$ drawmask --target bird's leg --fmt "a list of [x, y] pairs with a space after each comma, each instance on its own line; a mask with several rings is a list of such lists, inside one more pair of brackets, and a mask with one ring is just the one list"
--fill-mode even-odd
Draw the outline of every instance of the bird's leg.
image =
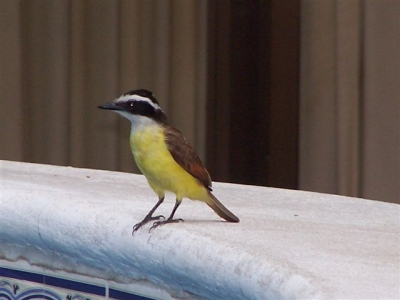
[[164, 200], [164, 195], [163, 197], [159, 197], [159, 199], [155, 206], [153, 207], [142, 221], [134, 225], [133, 228], [132, 235], [140, 228], [144, 225], [150, 221], [154, 220], [158, 220], [161, 218], [166, 218], [162, 215], [152, 216], [152, 215], [155, 211], [161, 204]]
[[159, 226], [169, 223], [177, 223], [181, 221], [183, 222], [185, 220], [178, 218], [180, 219], [173, 219], [173, 217], [177, 209], [181, 203], [182, 199], [176, 199], [176, 202], [171, 214], [167, 220], [162, 221], [158, 221], [154, 222], [150, 229], [149, 228], [149, 232], [154, 229], [158, 227]]

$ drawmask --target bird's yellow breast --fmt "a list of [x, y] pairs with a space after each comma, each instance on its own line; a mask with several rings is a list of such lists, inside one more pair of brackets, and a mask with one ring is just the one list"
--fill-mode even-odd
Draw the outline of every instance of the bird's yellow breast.
[[192, 199], [202, 200], [207, 198], [207, 191], [205, 187], [201, 185], [197, 179], [196, 179], [185, 170], [175, 161], [167, 147], [162, 126], [149, 126], [140, 130], [132, 130], [130, 138], [131, 149], [137, 166], [146, 177], [150, 185], [159, 196], [164, 196], [164, 190], [170, 191], [176, 194], [178, 200], [184, 197]]

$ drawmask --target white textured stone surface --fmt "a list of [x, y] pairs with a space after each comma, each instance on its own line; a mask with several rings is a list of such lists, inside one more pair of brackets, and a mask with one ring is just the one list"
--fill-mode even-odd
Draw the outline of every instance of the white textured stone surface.
[[[149, 233], [149, 223], [132, 237], [132, 226], [144, 217], [157, 200], [143, 176], [123, 173], [13, 162], [0, 161], [0, 260], [14, 261], [25, 260], [34, 265], [125, 283], [141, 280], [159, 285], [174, 294], [184, 291], [210, 299], [330, 299], [335, 298], [358, 299], [398, 299], [400, 295], [400, 206], [376, 201], [322, 194], [262, 187], [214, 183], [214, 194], [242, 220], [237, 224], [224, 222], [205, 204], [184, 199], [175, 216], [184, 219], [184, 223], [164, 225]], [[158, 211], [168, 217], [174, 203], [174, 196], [170, 193]]]

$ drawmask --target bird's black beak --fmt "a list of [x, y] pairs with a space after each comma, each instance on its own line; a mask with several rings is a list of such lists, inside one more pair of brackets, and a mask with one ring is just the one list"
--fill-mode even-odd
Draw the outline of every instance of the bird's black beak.
[[111, 102], [106, 104], [100, 105], [97, 107], [101, 109], [114, 110], [120, 110], [122, 109], [113, 102]]

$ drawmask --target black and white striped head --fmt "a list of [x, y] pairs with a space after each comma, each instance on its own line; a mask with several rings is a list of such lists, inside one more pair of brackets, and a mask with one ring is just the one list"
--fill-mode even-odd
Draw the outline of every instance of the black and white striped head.
[[158, 102], [154, 96], [150, 91], [143, 89], [139, 89], [137, 90], [133, 90], [125, 93], [110, 103], [98, 106], [99, 108], [103, 109], [112, 110], [120, 114], [130, 120], [132, 124], [139, 123], [143, 123], [144, 119], [152, 120], [158, 123], [166, 123], [167, 119], [165, 114], [160, 107]]

